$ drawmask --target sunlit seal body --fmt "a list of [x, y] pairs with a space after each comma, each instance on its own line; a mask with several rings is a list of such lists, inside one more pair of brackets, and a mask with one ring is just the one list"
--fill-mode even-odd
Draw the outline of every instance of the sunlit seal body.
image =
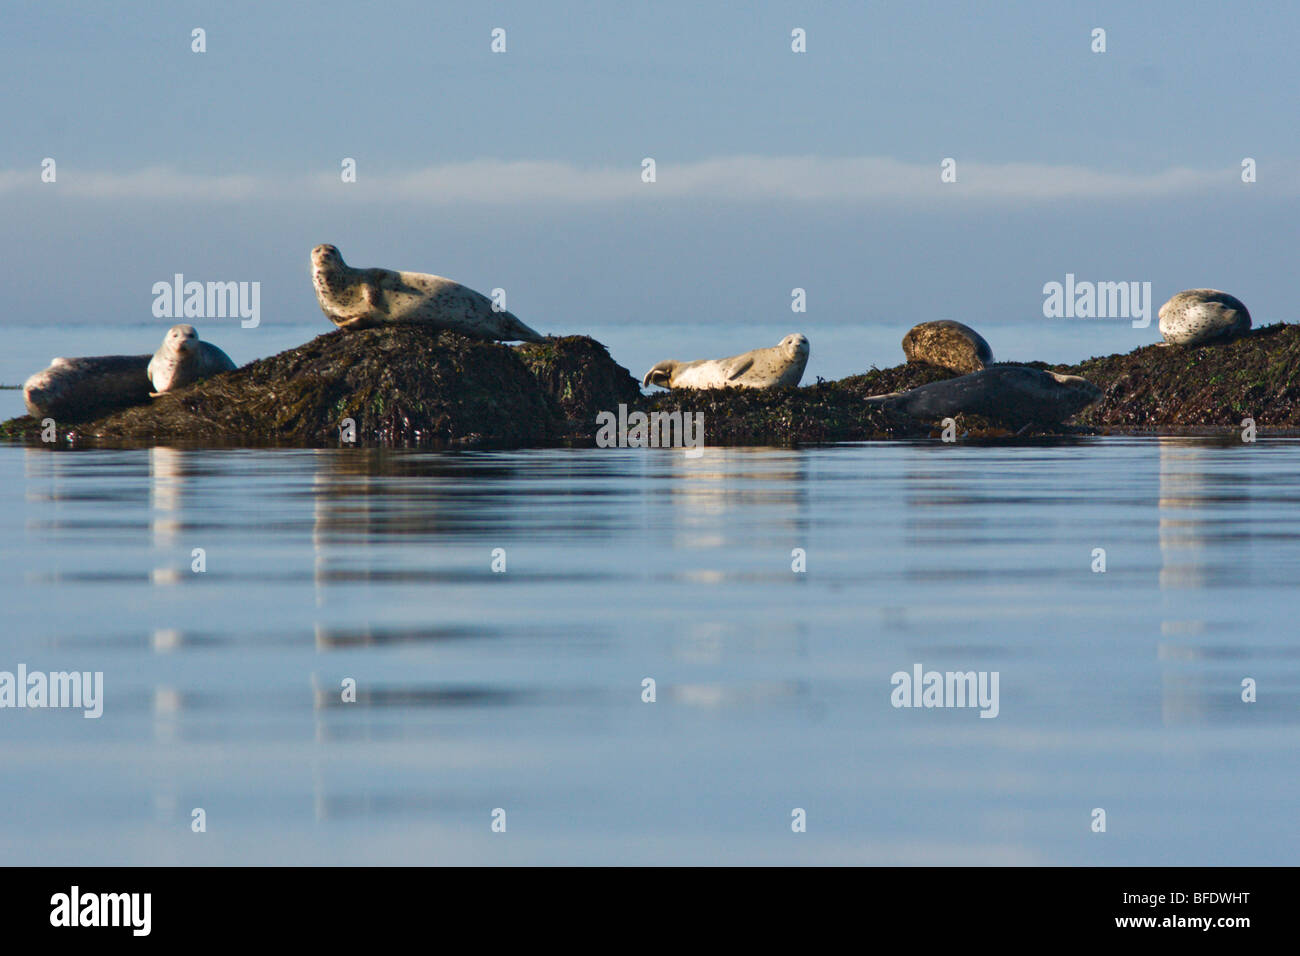
[[918, 324], [908, 331], [901, 343], [908, 363], [933, 365], [962, 374], [978, 371], [993, 363], [993, 355], [987, 342], [973, 329], [957, 321], [941, 320]]
[[103, 412], [149, 401], [151, 387], [147, 372], [151, 358], [148, 354], [135, 356], [108, 356], [54, 359], [49, 367], [29, 377], [23, 386], [24, 402], [29, 413], [36, 418], [52, 417], [57, 420], [71, 422], [84, 420]]
[[179, 324], [170, 328], [162, 344], [149, 362], [147, 372], [156, 395], [185, 386], [217, 373], [233, 370], [236, 366], [226, 353], [212, 344], [200, 341], [193, 325]]
[[529, 327], [508, 311], [495, 311], [489, 298], [452, 280], [437, 275], [395, 271], [381, 268], [355, 269], [346, 264], [335, 246], [317, 245], [311, 255], [313, 281], [319, 303], [327, 318], [341, 329], [363, 329], [389, 323], [426, 324], [433, 328], [450, 330], [476, 338], [501, 341], [545, 342], [545, 337]]
[[1252, 320], [1246, 306], [1232, 295], [1214, 289], [1194, 289], [1180, 292], [1167, 301], [1159, 310], [1159, 330], [1168, 345], [1195, 345], [1218, 339], [1228, 339], [1245, 333], [1251, 328]]
[[706, 389], [728, 387], [761, 388], [798, 385], [806, 367], [810, 350], [808, 339], [802, 334], [796, 333], [785, 336], [777, 346], [752, 350], [729, 358], [686, 361], [668, 360], [657, 363], [644, 375], [643, 386], [654, 384], [669, 388]]
[[962, 413], [975, 414], [1010, 425], [1053, 424], [1063, 422], [1101, 398], [1101, 390], [1083, 378], [1014, 365], [997, 365], [974, 373], [917, 387], [908, 391], [870, 397], [866, 402], [922, 420], [935, 421]]

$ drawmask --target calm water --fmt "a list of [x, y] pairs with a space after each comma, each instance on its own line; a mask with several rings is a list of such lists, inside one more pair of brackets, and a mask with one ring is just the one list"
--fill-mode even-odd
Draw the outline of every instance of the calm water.
[[[333, 451], [42, 450], [3, 446], [0, 669], [103, 671], [106, 703], [98, 721], [69, 710], [0, 710], [0, 858], [9, 863], [804, 863], [1295, 864], [1300, 848], [1300, 666], [1296, 590], [1300, 561], [1300, 444], [1097, 439], [1050, 445], [873, 444], [804, 450], [708, 450], [697, 460], [676, 451], [566, 450], [475, 454]], [[999, 673], [1000, 710], [893, 708], [891, 674], [923, 668]], [[1090, 831], [1092, 808], [1106, 809], [1107, 833]], [[1257, 681], [1258, 703], [1241, 702], [1242, 679]], [[791, 832], [792, 809], [807, 811], [807, 833]], [[207, 832], [191, 832], [192, 809], [205, 810]], [[506, 810], [506, 833], [491, 832], [493, 809]], [[191, 571], [192, 549], [205, 549], [206, 572]], [[656, 680], [656, 702], [642, 702], [642, 679]], [[794, 548], [806, 551], [806, 573], [791, 571]], [[1093, 573], [1094, 548], [1105, 548], [1107, 572]], [[357, 681], [357, 701], [341, 701], [344, 679]], [[491, 570], [496, 548], [504, 549], [505, 573]]]

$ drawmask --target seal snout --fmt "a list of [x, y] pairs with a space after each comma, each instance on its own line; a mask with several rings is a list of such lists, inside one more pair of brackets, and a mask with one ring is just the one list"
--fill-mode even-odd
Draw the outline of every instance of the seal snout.
[[343, 261], [338, 249], [333, 244], [321, 244], [314, 247], [311, 255], [313, 266], [317, 268], [328, 266], [342, 265]]
[[175, 349], [186, 352], [192, 352], [197, 348], [198, 336], [196, 329], [192, 325], [181, 324], [172, 327], [168, 332], [167, 341]]

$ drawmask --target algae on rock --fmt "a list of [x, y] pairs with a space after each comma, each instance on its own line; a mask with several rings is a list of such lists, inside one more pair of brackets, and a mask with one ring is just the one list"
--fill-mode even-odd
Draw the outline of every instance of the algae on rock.
[[[330, 332], [298, 347], [88, 423], [58, 422], [61, 442], [338, 446], [343, 419], [353, 419], [357, 445], [408, 445], [424, 447], [517, 447], [595, 443], [596, 414], [626, 404], [630, 410], [703, 413], [706, 445], [775, 445], [934, 436], [940, 423], [916, 420], [862, 402], [867, 397], [912, 389], [956, 374], [933, 366], [905, 364], [796, 388], [683, 390], [643, 396], [635, 379], [593, 338], [573, 336], [513, 347], [415, 326], [385, 326], [368, 330]], [[1019, 363], [1084, 377], [1102, 390], [1102, 399], [1060, 427], [1037, 427], [1025, 434], [1077, 434], [1082, 430], [1232, 433], [1249, 416], [1263, 433], [1300, 430], [1300, 325], [1278, 325], [1258, 329], [1231, 341], [1194, 347], [1146, 346], [1127, 354], [1095, 358], [1071, 366]], [[1006, 424], [960, 414], [957, 433], [969, 437], [997, 437], [1020, 433]], [[40, 443], [40, 422], [25, 416], [0, 424], [0, 437]]]

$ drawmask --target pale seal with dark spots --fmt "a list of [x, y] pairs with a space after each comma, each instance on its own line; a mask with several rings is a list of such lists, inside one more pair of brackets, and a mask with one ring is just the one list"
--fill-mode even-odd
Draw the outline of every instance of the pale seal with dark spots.
[[929, 364], [963, 374], [978, 371], [993, 363], [992, 351], [985, 339], [968, 326], [951, 319], [919, 323], [908, 331], [901, 342], [908, 364]]
[[1253, 322], [1246, 306], [1232, 295], [1213, 289], [1194, 289], [1180, 292], [1168, 300], [1159, 310], [1159, 330], [1168, 345], [1197, 345], [1209, 341], [1230, 339], [1249, 331]]
[[233, 370], [236, 366], [226, 353], [212, 344], [200, 341], [196, 330], [189, 324], [178, 324], [170, 328], [161, 345], [148, 364], [147, 373], [156, 394], [164, 393], [190, 384], [218, 373]]
[[911, 390], [866, 398], [866, 402], [922, 420], [935, 421], [962, 413], [978, 415], [1011, 425], [1056, 424], [1065, 421], [1099, 399], [1102, 391], [1084, 378], [1015, 365], [997, 365], [974, 373], [921, 386]]
[[363, 329], [390, 323], [424, 324], [433, 328], [450, 330], [476, 338], [500, 341], [543, 342], [547, 339], [506, 310], [497, 311], [489, 298], [452, 280], [435, 275], [378, 268], [358, 269], [348, 266], [334, 245], [315, 246], [311, 255], [313, 281], [319, 304], [328, 319], [341, 329]]
[[148, 403], [151, 387], [147, 371], [151, 358], [148, 354], [135, 356], [56, 357], [50, 366], [28, 378], [23, 387], [24, 402], [29, 413], [36, 418], [50, 417], [67, 422], [82, 421], [104, 412], [136, 404]]
[[777, 346], [758, 349], [727, 358], [686, 361], [668, 360], [657, 363], [644, 375], [643, 386], [654, 384], [668, 388], [705, 389], [732, 387], [762, 388], [799, 385], [811, 351], [808, 340], [803, 334], [796, 333], [785, 336]]

